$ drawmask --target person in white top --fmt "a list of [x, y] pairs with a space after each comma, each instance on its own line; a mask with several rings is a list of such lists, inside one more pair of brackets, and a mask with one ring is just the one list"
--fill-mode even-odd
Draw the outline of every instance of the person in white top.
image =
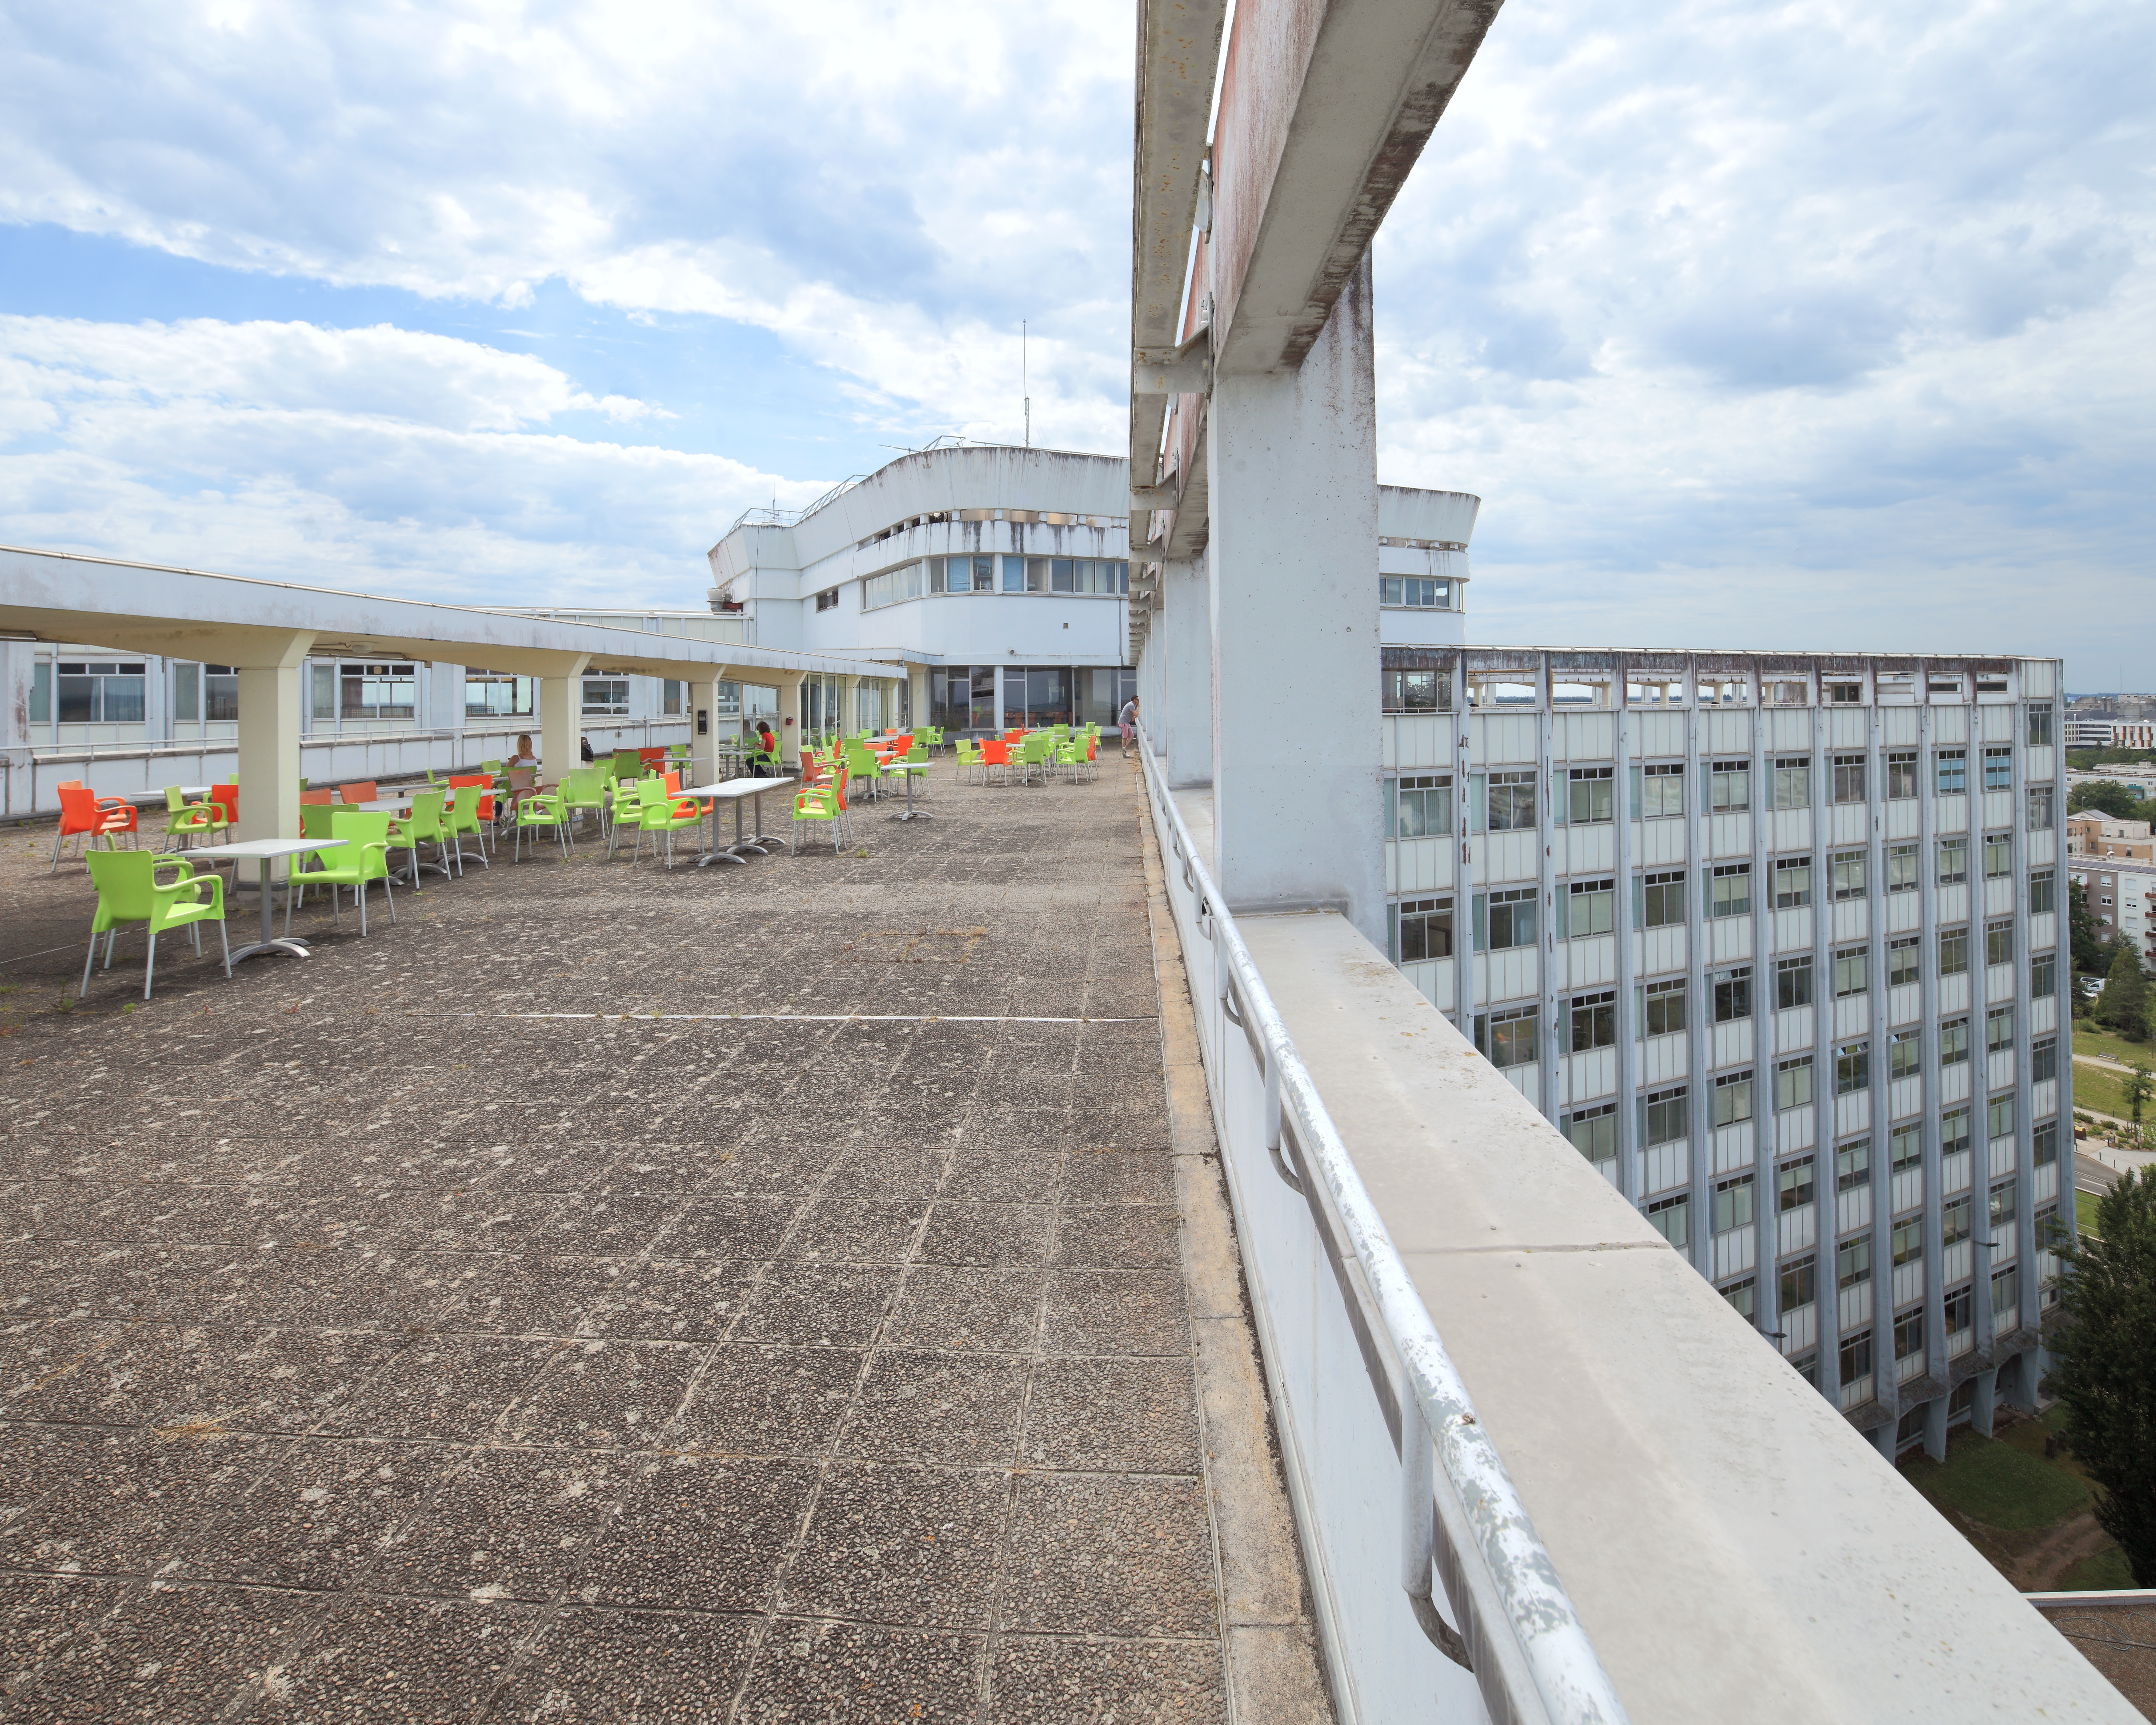
[[1118, 723], [1122, 741], [1122, 753], [1127, 759], [1130, 754], [1139, 714], [1139, 699], [1134, 696], [1124, 706], [1118, 716]]

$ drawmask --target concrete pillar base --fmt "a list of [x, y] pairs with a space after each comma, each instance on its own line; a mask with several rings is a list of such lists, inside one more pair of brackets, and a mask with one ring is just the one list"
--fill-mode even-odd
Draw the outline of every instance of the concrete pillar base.
[[1998, 1371], [1996, 1368], [1979, 1373], [1974, 1382], [1974, 1393], [1971, 1409], [1971, 1429], [1984, 1437], [1991, 1437], [1994, 1430]]

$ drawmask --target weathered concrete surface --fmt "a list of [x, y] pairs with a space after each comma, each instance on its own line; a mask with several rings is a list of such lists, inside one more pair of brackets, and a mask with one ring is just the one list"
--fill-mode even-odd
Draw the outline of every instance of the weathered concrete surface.
[[[1273, 1625], [1294, 1584], [1278, 1568], [1224, 1563], [1213, 1534], [1248, 1512], [1209, 1503], [1201, 1430], [1219, 1455], [1265, 1456], [1263, 1430], [1222, 1430], [1222, 1406], [1251, 1410], [1249, 1364], [1216, 1366], [1206, 1327], [1240, 1320], [1209, 1279], [1194, 1342], [1135, 792], [1112, 761], [1097, 783], [985, 791], [935, 773], [932, 824], [860, 823], [868, 856], [819, 854], [672, 875], [583, 852], [434, 883], [365, 939], [311, 910], [316, 958], [254, 960], [229, 982], [168, 937], [155, 1004], [139, 1009], [141, 937], [69, 1010], [92, 901], [80, 865], [44, 875], [49, 829], [14, 829], [0, 843], [0, 1715], [10, 1717], [1214, 1720], [1229, 1717], [1223, 1635]], [[1199, 1362], [1241, 1399], [1197, 1400]], [[1234, 1255], [1215, 1230], [1203, 1255], [1216, 1273]]]

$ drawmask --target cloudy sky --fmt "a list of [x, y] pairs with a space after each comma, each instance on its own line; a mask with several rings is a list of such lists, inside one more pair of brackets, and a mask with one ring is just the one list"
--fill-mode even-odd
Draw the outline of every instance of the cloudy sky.
[[[798, 503], [937, 433], [1015, 439], [1020, 426], [1019, 321], [1029, 321], [1035, 440], [1120, 449], [1127, 316], [1132, 8], [1086, 0], [1027, 5], [444, 3], [389, 6], [18, 0], [0, 12], [0, 540], [490, 602], [701, 602], [704, 551], [743, 506]], [[1378, 243], [1381, 476], [1481, 493], [1471, 628], [1482, 640], [2059, 651], [2076, 687], [2151, 686], [2156, 532], [2156, 154], [2146, 90], [2156, 8], [1938, 3], [1903, 8], [1681, 0], [1620, 14], [1568, 0], [1511, 0]]]

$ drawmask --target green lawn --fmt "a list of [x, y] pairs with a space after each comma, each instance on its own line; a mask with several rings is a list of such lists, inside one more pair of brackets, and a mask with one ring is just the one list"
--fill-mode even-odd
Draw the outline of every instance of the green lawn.
[[2060, 1579], [2056, 1591], [2129, 1589], [2137, 1585], [2123, 1550], [2114, 1546], [2076, 1564]]
[[2078, 1019], [2072, 1027], [2072, 1045], [2074, 1054], [2114, 1060], [2128, 1065], [2139, 1060], [2156, 1069], [2156, 1044], [2132, 1042], [2096, 1026], [2092, 1020]]
[[1940, 1465], [1921, 1456], [1901, 1464], [1906, 1476], [1926, 1496], [1992, 1527], [2007, 1531], [2051, 1527], [2086, 1510], [2092, 1501], [2090, 1489], [2076, 1474], [2015, 1445], [1981, 1437], [1963, 1427], [1949, 1437], [1947, 1461]]
[[[2128, 1121], [2132, 1117], [2131, 1111], [2123, 1096], [2119, 1075], [2076, 1061], [2073, 1071], [2073, 1106]], [[2143, 1119], [2153, 1117], [2148, 1103], [2143, 1103]]]

